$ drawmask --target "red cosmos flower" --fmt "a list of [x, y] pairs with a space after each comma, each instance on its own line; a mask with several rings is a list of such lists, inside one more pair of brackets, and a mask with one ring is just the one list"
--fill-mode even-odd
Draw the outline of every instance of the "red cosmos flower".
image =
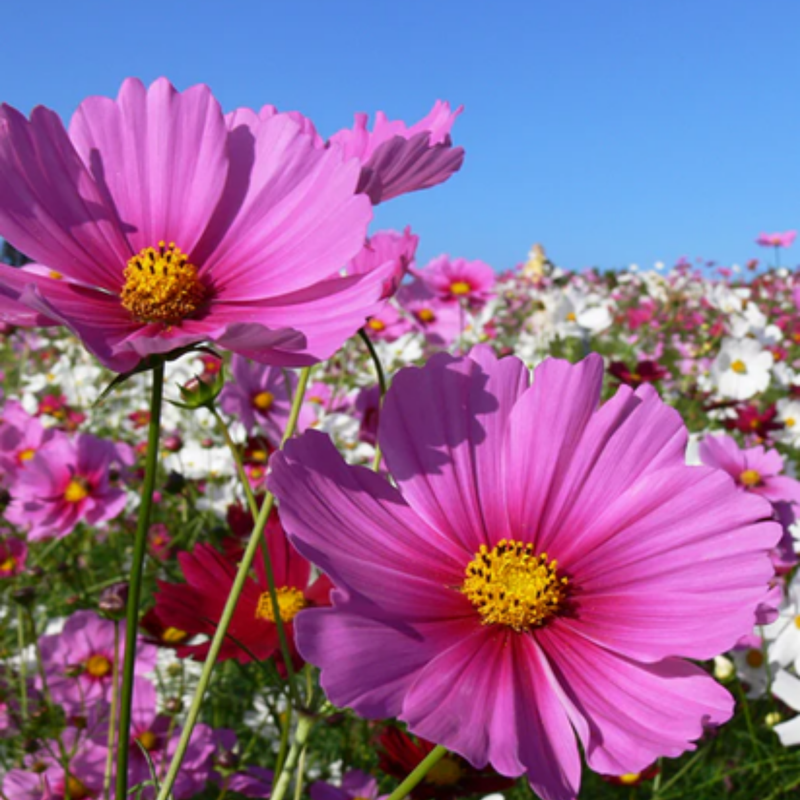
[[[191, 552], [180, 552], [178, 559], [186, 581], [185, 585], [158, 581], [159, 590], [156, 595], [155, 618], [162, 627], [187, 634], [187, 640], [196, 635], [213, 636], [235, 577], [236, 561], [205, 544], [200, 544]], [[265, 660], [274, 656], [280, 670], [283, 666], [274, 615], [265, 574], [263, 556], [259, 551], [254, 561], [257, 578], [246, 581], [219, 656], [219, 660], [234, 659], [243, 664], [253, 660]], [[273, 516], [268, 523], [265, 533], [265, 541], [271, 557], [281, 617], [284, 622], [294, 663], [299, 667], [303, 662], [294, 647], [293, 618], [304, 608], [329, 605], [329, 595], [332, 585], [327, 577], [321, 576], [309, 585], [311, 574], [309, 562], [297, 553], [289, 543], [278, 519]], [[198, 644], [177, 644], [177, 656], [205, 660], [210, 642], [205, 641]]]
[[771, 404], [761, 413], [756, 405], [748, 404], [736, 408], [736, 419], [723, 420], [724, 427], [729, 430], [737, 430], [744, 434], [755, 436], [761, 441], [769, 440], [772, 432], [781, 429], [784, 425], [777, 419], [777, 410], [775, 404]]
[[[447, 755], [434, 766], [419, 785], [409, 796], [414, 800], [450, 800], [476, 794], [483, 795], [504, 790], [514, 785], [516, 780], [498, 775], [492, 768], [479, 770], [472, 767], [466, 760], [452, 753]], [[434, 744], [420, 738], [414, 738], [396, 727], [387, 727], [378, 738], [379, 768], [386, 774], [403, 779], [434, 749]]]
[[657, 362], [652, 360], [641, 360], [637, 364], [631, 371], [623, 361], [615, 361], [610, 364], [607, 371], [621, 382], [635, 389], [645, 383], [653, 383], [664, 378], [668, 375], [668, 371]]

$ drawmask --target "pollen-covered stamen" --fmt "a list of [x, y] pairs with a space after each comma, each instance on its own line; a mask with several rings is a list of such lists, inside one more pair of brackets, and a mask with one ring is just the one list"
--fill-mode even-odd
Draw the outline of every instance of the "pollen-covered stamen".
[[252, 399], [253, 406], [257, 409], [263, 412], [267, 412], [273, 404], [274, 400], [274, 395], [268, 391], [261, 391], [254, 395]]
[[89, 657], [84, 664], [85, 669], [88, 674], [95, 678], [104, 678], [111, 674], [112, 670], [112, 663], [105, 655], [95, 654]]
[[472, 286], [466, 281], [461, 280], [455, 281], [450, 285], [450, 293], [457, 296], [462, 296], [468, 294], [472, 291]]
[[88, 483], [85, 479], [78, 476], [71, 479], [65, 488], [64, 493], [64, 500], [70, 503], [78, 503], [90, 495], [90, 488]]
[[746, 469], [740, 474], [739, 479], [740, 484], [746, 487], [754, 487], [760, 485], [762, 482], [762, 476], [757, 470], [751, 469]]
[[[283, 622], [289, 622], [308, 604], [301, 590], [293, 587], [280, 587], [276, 591], [280, 616]], [[260, 595], [255, 614], [256, 618], [276, 622], [269, 592], [265, 592]]]
[[738, 374], [747, 374], [747, 367], [745, 363], [739, 359], [733, 361], [730, 365], [731, 370]]
[[202, 304], [206, 295], [205, 287], [198, 278], [195, 266], [188, 262], [187, 256], [173, 243], [166, 244], [162, 240], [157, 248], [147, 247], [130, 260], [124, 272], [125, 283], [121, 291], [121, 302], [137, 321], [148, 323], [160, 322], [168, 324], [175, 324], [192, 315]]
[[543, 625], [561, 609], [566, 597], [568, 580], [557, 573], [557, 561], [548, 559], [547, 553], [535, 554], [532, 545], [513, 540], [504, 539], [489, 551], [484, 544], [466, 569], [466, 578], [460, 589], [480, 613], [483, 623], [505, 625], [517, 631], [523, 631]]

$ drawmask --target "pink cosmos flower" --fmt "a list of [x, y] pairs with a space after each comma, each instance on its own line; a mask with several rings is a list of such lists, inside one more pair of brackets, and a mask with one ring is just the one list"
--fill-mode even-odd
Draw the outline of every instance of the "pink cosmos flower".
[[775, 450], [766, 450], [762, 445], [741, 450], [734, 438], [726, 435], [706, 436], [699, 445], [700, 458], [703, 464], [723, 470], [732, 477], [740, 489], [760, 495], [774, 503], [781, 501], [800, 504], [800, 482], [787, 476], [779, 474], [783, 471], [783, 457]]
[[355, 193], [361, 166], [338, 146], [323, 148], [291, 114], [223, 114], [207, 86], [199, 85], [179, 93], [163, 77], [146, 89], [138, 79], [126, 79], [116, 100], [91, 96], [80, 105], [67, 132], [55, 113], [39, 106], [28, 120], [9, 106], [0, 107], [0, 234], [40, 264], [39, 272], [0, 265], [0, 294], [69, 327], [106, 366], [120, 373], [136, 366], [142, 358], [206, 340], [265, 363], [299, 367], [330, 356], [373, 313], [392, 265], [365, 275], [338, 277], [338, 270], [362, 248], [371, 214], [369, 199]]
[[469, 261], [463, 258], [450, 259], [446, 254], [433, 259], [422, 269], [415, 272], [416, 276], [426, 284], [437, 296], [446, 301], [466, 300], [472, 306], [481, 307], [490, 297], [492, 288], [496, 281], [496, 276], [491, 266], [479, 260]]
[[407, 318], [401, 314], [393, 304], [388, 303], [369, 319], [365, 327], [371, 339], [380, 341], [393, 342], [413, 328]]
[[367, 131], [367, 115], [363, 113], [356, 114], [354, 128], [341, 130], [331, 137], [330, 142], [343, 147], [347, 158], [356, 158], [363, 165], [357, 191], [366, 193], [374, 205], [402, 194], [434, 186], [446, 180], [462, 166], [464, 155], [463, 148], [451, 148], [450, 131], [457, 117], [463, 110], [463, 105], [451, 112], [449, 103], [438, 100], [428, 115], [410, 127], [400, 120], [390, 121], [382, 111], [377, 112], [372, 132]]
[[411, 233], [411, 229], [408, 225], [402, 234], [392, 230], [377, 232], [370, 237], [362, 249], [346, 267], [346, 274], [366, 274], [387, 263], [392, 263], [394, 267], [392, 275], [384, 284], [382, 296], [385, 300], [395, 294], [414, 259], [419, 237]]
[[10, 487], [12, 500], [5, 512], [6, 520], [27, 530], [28, 539], [36, 541], [67, 536], [81, 520], [93, 525], [112, 519], [121, 513], [126, 503], [126, 493], [111, 482], [110, 471], [130, 462], [131, 454], [128, 449], [86, 433], [72, 438], [59, 432], [40, 449], [17, 475]]
[[253, 363], [238, 355], [234, 355], [231, 364], [234, 381], [226, 383], [219, 397], [219, 405], [225, 413], [239, 420], [244, 426], [249, 436], [258, 427], [273, 445], [279, 445], [291, 410], [291, 401], [297, 382], [297, 375], [279, 368]]
[[794, 242], [797, 236], [797, 231], [792, 230], [782, 233], [761, 233], [755, 241], [758, 244], [763, 246], [788, 247]]
[[430, 343], [440, 347], [448, 347], [461, 333], [461, 312], [457, 304], [444, 301], [419, 279], [399, 289], [396, 302], [410, 315], [418, 330], [424, 333], [425, 337]]
[[[90, 705], [98, 700], [110, 701], [113, 688], [112, 676], [115, 650], [114, 623], [101, 618], [89, 611], [78, 611], [67, 620], [61, 633], [43, 636], [39, 641], [49, 689], [55, 702], [67, 708], [68, 713], [85, 714]], [[136, 674], [143, 675], [155, 668], [157, 651], [154, 646], [140, 641], [137, 645]], [[124, 625], [120, 625], [120, 665], [124, 656]]]
[[55, 431], [51, 429], [45, 429], [38, 419], [28, 414], [18, 402], [12, 400], [6, 404], [0, 417], [0, 485], [10, 485], [21, 468], [27, 464], [44, 444], [54, 437]]
[[491, 763], [502, 776], [526, 775], [536, 793], [546, 800], [576, 798], [580, 781], [579, 738], [590, 768], [609, 775], [641, 771], [660, 756], [677, 756], [691, 747], [707, 725], [718, 725], [732, 716], [733, 698], [701, 669], [682, 658], [706, 659], [733, 646], [752, 627], [757, 605], [767, 595], [772, 569], [767, 553], [781, 534], [763, 497], [737, 491], [725, 472], [685, 464], [686, 431], [677, 412], [665, 405], [650, 386], [623, 387], [599, 409], [604, 363], [596, 354], [575, 365], [551, 359], [538, 366], [530, 388], [528, 371], [518, 358], [496, 360], [488, 348], [476, 348], [468, 358], [435, 355], [422, 369], [405, 369], [395, 377], [382, 410], [378, 441], [397, 487], [367, 469], [347, 466], [326, 436], [311, 430], [273, 456], [270, 484], [277, 496], [284, 525], [300, 551], [329, 575], [336, 587], [333, 608], [304, 611], [296, 621], [298, 646], [305, 659], [321, 668], [321, 682], [332, 702], [370, 718], [400, 717], [414, 733], [465, 757], [477, 768]]

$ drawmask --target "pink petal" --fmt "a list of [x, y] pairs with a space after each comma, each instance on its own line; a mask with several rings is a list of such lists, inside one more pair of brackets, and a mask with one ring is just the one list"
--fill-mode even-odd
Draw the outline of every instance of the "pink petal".
[[119, 227], [115, 211], [107, 203], [76, 152], [56, 114], [42, 107], [35, 108], [29, 123], [18, 111], [4, 105], [0, 109], [0, 230], [3, 236], [30, 258], [72, 278], [116, 292], [122, 280], [122, 271], [131, 254]]
[[506, 534], [501, 449], [507, 421], [514, 404], [527, 387], [529, 374], [522, 362], [514, 357], [497, 361], [488, 348], [473, 349], [470, 359], [456, 360], [445, 354], [434, 356], [423, 369], [409, 368], [398, 373], [382, 409], [379, 437], [387, 464], [409, 505], [432, 526], [463, 546], [470, 557], [493, 536], [501, 538]]
[[[70, 135], [84, 162], [117, 210], [133, 252], [158, 245], [159, 241], [172, 242], [191, 256], [212, 215], [223, 189], [228, 171], [227, 128], [220, 108], [207, 86], [197, 85], [179, 94], [165, 78], [158, 79], [147, 90], [138, 79], [130, 78], [123, 83], [117, 98], [91, 97], [82, 102], [70, 123]], [[119, 266], [120, 281], [125, 262]]]

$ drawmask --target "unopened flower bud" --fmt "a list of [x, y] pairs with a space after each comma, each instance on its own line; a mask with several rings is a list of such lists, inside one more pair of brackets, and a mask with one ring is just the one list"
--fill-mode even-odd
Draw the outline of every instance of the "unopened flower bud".
[[182, 700], [177, 697], [169, 697], [164, 704], [164, 709], [167, 714], [174, 715], [179, 714], [183, 709], [184, 705]]
[[122, 617], [126, 611], [128, 592], [128, 582], [120, 582], [111, 585], [101, 592], [98, 602], [98, 610], [105, 615], [113, 619]]

